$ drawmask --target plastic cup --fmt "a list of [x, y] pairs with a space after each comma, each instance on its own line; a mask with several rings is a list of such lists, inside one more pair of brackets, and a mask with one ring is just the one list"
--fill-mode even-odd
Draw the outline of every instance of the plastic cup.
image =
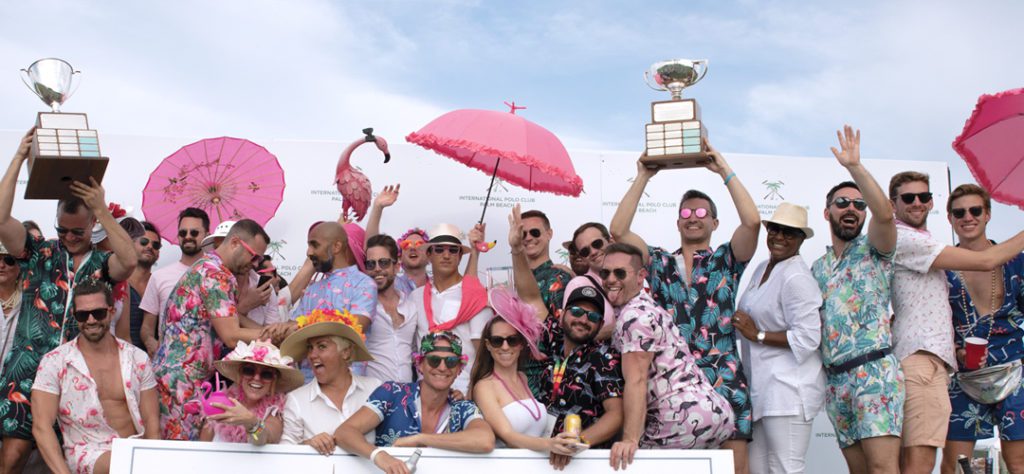
[[969, 370], [975, 370], [981, 367], [987, 357], [987, 350], [988, 340], [983, 338], [975, 337], [969, 337], [965, 339], [965, 347], [966, 353], [964, 367]]

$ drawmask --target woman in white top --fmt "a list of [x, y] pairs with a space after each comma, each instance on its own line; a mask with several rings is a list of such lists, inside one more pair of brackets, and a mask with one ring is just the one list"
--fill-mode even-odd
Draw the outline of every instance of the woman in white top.
[[284, 429], [281, 444], [304, 444], [312, 446], [319, 454], [329, 455], [335, 450], [334, 431], [346, 420], [361, 408], [369, 396], [382, 383], [377, 379], [353, 374], [350, 369], [352, 362], [373, 360], [363, 341], [362, 328], [355, 316], [335, 310], [317, 310], [297, 318], [298, 330], [287, 337], [281, 344], [282, 352], [296, 360], [306, 359], [312, 369], [315, 380], [289, 393], [285, 404]]
[[[471, 376], [470, 386], [473, 394], [473, 400], [504, 446], [572, 456], [577, 439], [569, 433], [564, 433], [551, 438], [546, 406], [534, 398], [527, 384], [525, 374], [519, 371], [529, 356], [539, 360], [546, 358], [537, 348], [536, 343], [542, 330], [534, 308], [518, 299], [511, 291], [504, 287], [497, 287], [489, 291], [489, 301], [497, 316], [489, 321], [483, 329], [481, 338], [485, 347], [477, 353]], [[523, 351], [525, 345], [530, 351]]]
[[808, 267], [798, 253], [804, 240], [813, 236], [813, 231], [807, 227], [807, 213], [806, 208], [783, 202], [770, 219], [765, 221], [769, 260], [760, 264], [753, 273], [748, 287], [741, 298], [733, 320], [734, 326], [743, 336], [743, 366], [749, 380], [753, 415], [753, 440], [749, 446], [750, 473], [802, 473], [814, 418], [823, 407], [825, 378], [819, 351], [821, 332], [819, 309], [822, 303], [820, 290]]

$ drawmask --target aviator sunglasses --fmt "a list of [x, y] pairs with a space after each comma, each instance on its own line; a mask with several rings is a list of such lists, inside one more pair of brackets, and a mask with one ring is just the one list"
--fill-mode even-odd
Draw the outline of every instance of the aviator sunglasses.
[[612, 270], [604, 269], [598, 270], [599, 277], [603, 280], [608, 280], [609, 276], [613, 275], [619, 280], [623, 280], [627, 277], [628, 273], [625, 268], [617, 268]]
[[596, 250], [601, 250], [605, 243], [604, 239], [596, 239], [588, 246], [578, 249], [577, 253], [580, 257], [587, 258], [591, 253], [591, 249]]
[[2, 261], [5, 265], [10, 266], [15, 266], [17, 263], [16, 259], [13, 256], [9, 255], [4, 255], [0, 261]]
[[277, 376], [277, 370], [269, 368], [263, 368], [259, 370], [254, 365], [244, 365], [239, 369], [242, 376], [255, 378], [258, 374], [260, 379], [265, 380], [274, 380]]
[[538, 238], [542, 235], [542, 231], [538, 228], [532, 228], [534, 229], [524, 230], [522, 234], [522, 238], [525, 239], [528, 235], [534, 238]]
[[900, 199], [906, 204], [911, 204], [914, 202], [915, 198], [919, 199], [922, 204], [926, 204], [931, 201], [933, 196], [931, 192], [923, 192], [919, 193], [903, 193], [899, 195]]
[[502, 347], [503, 344], [507, 342], [509, 347], [517, 347], [521, 345], [524, 341], [521, 335], [513, 335], [505, 337], [497, 336], [491, 336], [487, 338], [488, 343], [493, 347], [498, 348]]
[[955, 208], [951, 209], [951, 213], [955, 219], [961, 219], [965, 217], [968, 210], [973, 217], [980, 217], [985, 209], [981, 206], [974, 206], [967, 208]]
[[84, 310], [76, 311], [73, 313], [76, 320], [80, 323], [85, 323], [91, 315], [96, 321], [103, 321], [107, 316], [110, 308], [98, 308], [91, 310]]
[[145, 237], [141, 237], [138, 242], [141, 246], [145, 247], [151, 244], [152, 248], [155, 250], [160, 250], [163, 244], [158, 240], [152, 240]]
[[865, 210], [867, 206], [867, 202], [862, 199], [852, 199], [845, 197], [839, 197], [834, 199], [832, 203], [834, 205], [839, 209], [846, 209], [852, 204], [856, 210], [861, 211]]
[[691, 216], [695, 216], [699, 219], [705, 218], [709, 213], [708, 209], [704, 208], [697, 208], [693, 209], [689, 208], [681, 208], [679, 214], [681, 218], [686, 219], [690, 218]]
[[394, 262], [391, 258], [382, 258], [381, 259], [373, 260], [368, 259], [364, 261], [364, 265], [367, 270], [372, 271], [379, 267], [380, 269], [385, 270], [390, 268]]
[[435, 355], [428, 355], [424, 357], [430, 367], [435, 368], [439, 367], [442, 361], [444, 361], [445, 366], [450, 369], [457, 367], [461, 362], [462, 360], [460, 356], [449, 356], [443, 357]]
[[458, 254], [462, 252], [462, 247], [455, 245], [440, 245], [436, 244], [427, 248], [427, 252], [437, 254], [439, 255], [444, 253], [446, 249], [448, 253], [453, 255]]

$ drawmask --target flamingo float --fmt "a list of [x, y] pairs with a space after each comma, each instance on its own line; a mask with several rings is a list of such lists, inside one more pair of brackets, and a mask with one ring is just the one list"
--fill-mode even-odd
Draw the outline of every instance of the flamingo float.
[[366, 214], [372, 198], [372, 190], [369, 179], [359, 170], [351, 165], [350, 157], [354, 150], [365, 143], [373, 142], [384, 155], [384, 163], [389, 163], [390, 155], [387, 143], [383, 137], [373, 136], [373, 128], [366, 128], [361, 131], [366, 135], [348, 146], [341, 154], [336, 169], [336, 178], [335, 183], [339, 192], [343, 198], [343, 211], [344, 215], [354, 214], [356, 221], [362, 220]]

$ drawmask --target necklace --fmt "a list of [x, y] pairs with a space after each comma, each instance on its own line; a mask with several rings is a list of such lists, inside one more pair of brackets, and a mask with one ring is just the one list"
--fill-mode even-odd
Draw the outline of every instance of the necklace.
[[552, 392], [552, 399], [557, 398], [560, 392], [560, 386], [563, 379], [567, 364], [569, 358], [564, 358], [560, 363], [556, 361], [553, 368], [552, 375], [552, 381], [553, 385]]
[[991, 271], [990, 296], [990, 314], [986, 315], [979, 315], [977, 309], [976, 305], [973, 305], [973, 316], [967, 305], [968, 294], [966, 290], [967, 282], [962, 272], [958, 271], [956, 273], [957, 277], [961, 282], [959, 302], [966, 318], [970, 319], [967, 327], [963, 330], [959, 331], [962, 338], [966, 338], [969, 334], [973, 334], [978, 324], [984, 319], [990, 319], [986, 340], [990, 338], [995, 321], [995, 314], [998, 310], [998, 297], [997, 292], [999, 267]]
[[[530, 415], [535, 421], [539, 421], [543, 412], [543, 411], [536, 399], [531, 396], [529, 396], [537, 411], [536, 415], [531, 408], [520, 400], [518, 398], [511, 390], [504, 380], [499, 376], [497, 372], [492, 372], [495, 378], [499, 381], [510, 396], [512, 396], [518, 404], [525, 408]], [[528, 386], [525, 381], [520, 377], [519, 377], [523, 384], [523, 386], [528, 394], [530, 393]]]
[[18, 288], [16, 288], [9, 297], [0, 301], [0, 306], [2, 306], [3, 311], [6, 316], [10, 316], [10, 314], [16, 305], [16, 304], [20, 302], [22, 291]]

